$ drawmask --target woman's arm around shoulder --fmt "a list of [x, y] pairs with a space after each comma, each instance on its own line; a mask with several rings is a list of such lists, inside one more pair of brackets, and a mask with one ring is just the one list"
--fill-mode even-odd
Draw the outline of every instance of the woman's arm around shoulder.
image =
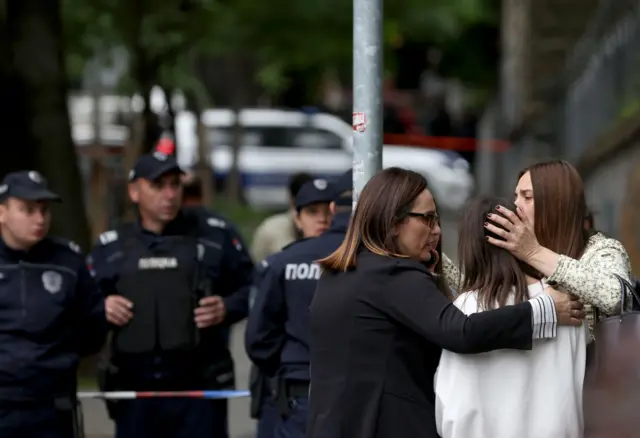
[[440, 292], [430, 274], [419, 263], [406, 260], [398, 260], [395, 267], [387, 278], [386, 285], [376, 288], [376, 292], [369, 296], [370, 304], [389, 317], [420, 335], [426, 340], [443, 348], [459, 353], [476, 353], [506, 348], [526, 350], [531, 348], [533, 339], [554, 337], [557, 323], [556, 313], [553, 299], [548, 296], [541, 296], [531, 301], [490, 311], [478, 313], [467, 316]]
[[[632, 280], [629, 256], [620, 241], [597, 234], [591, 238], [582, 257], [578, 260], [562, 255], [558, 256], [557, 263], [553, 272], [548, 278], [548, 283], [560, 287], [582, 299], [586, 303], [595, 306], [605, 314], [610, 315], [618, 313], [621, 294], [621, 286], [616, 274], [628, 281]], [[631, 295], [627, 293], [627, 305], [631, 307]]]

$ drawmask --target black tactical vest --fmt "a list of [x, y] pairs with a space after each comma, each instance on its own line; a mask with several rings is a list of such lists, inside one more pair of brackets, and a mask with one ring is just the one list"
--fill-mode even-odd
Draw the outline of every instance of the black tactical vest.
[[204, 248], [198, 243], [196, 238], [188, 236], [167, 236], [150, 248], [136, 236], [129, 236], [124, 243], [124, 259], [119, 280], [116, 286], [118, 293], [133, 302], [133, 317], [129, 323], [115, 332], [113, 342], [114, 354], [132, 354], [193, 352], [198, 347], [200, 340], [199, 331], [194, 321], [194, 311], [202, 295], [199, 291], [200, 263]]

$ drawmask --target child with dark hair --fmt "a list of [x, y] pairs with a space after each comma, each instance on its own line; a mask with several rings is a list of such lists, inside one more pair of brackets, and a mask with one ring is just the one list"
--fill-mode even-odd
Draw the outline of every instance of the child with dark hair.
[[[501, 350], [477, 355], [463, 355], [443, 351], [435, 381], [436, 403], [436, 418], [439, 435], [443, 438], [573, 438], [583, 436], [582, 395], [586, 356], [587, 333], [585, 326], [577, 327], [558, 327], [556, 339], [535, 340], [532, 351]], [[539, 273], [517, 259], [507, 251], [488, 243], [486, 237], [501, 238], [485, 229], [488, 215], [499, 205], [507, 206], [512, 204], [502, 199], [491, 197], [479, 197], [469, 203], [460, 221], [459, 246], [460, 271], [463, 275], [460, 293], [453, 304], [468, 315], [519, 303], [546, 293], [547, 286]]]

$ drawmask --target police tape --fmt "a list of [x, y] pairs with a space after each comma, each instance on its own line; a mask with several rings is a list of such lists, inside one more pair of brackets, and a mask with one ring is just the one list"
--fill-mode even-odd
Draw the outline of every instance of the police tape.
[[117, 400], [149, 398], [190, 398], [213, 399], [227, 399], [249, 397], [251, 391], [241, 390], [205, 390], [201, 391], [112, 391], [108, 392], [92, 391], [81, 391], [77, 393], [78, 399], [94, 399]]

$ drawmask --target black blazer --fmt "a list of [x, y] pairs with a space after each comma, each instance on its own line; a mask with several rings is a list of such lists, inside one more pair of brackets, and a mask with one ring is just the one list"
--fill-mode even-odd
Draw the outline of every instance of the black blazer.
[[431, 275], [423, 265], [415, 261], [385, 257], [362, 251], [358, 256], [356, 269], [345, 273], [323, 273], [311, 306], [310, 322], [311, 392], [307, 438], [423, 438], [438, 437], [435, 424], [433, 382], [442, 348], [459, 353], [476, 353], [505, 348], [527, 350], [532, 348], [532, 309], [529, 302], [466, 316], [438, 291]]

